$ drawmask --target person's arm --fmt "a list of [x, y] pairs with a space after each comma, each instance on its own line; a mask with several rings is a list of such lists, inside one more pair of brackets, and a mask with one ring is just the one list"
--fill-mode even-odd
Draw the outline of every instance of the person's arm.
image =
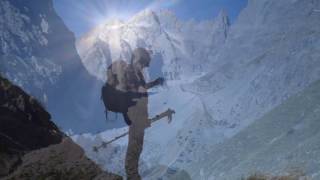
[[162, 85], [164, 82], [164, 78], [162, 77], [160, 77], [155, 80], [145, 84], [145, 88], [147, 89], [152, 88], [158, 85]]

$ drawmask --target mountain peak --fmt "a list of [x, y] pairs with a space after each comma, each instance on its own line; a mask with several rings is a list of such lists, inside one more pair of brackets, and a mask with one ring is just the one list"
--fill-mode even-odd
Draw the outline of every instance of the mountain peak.
[[161, 18], [161, 16], [170, 18], [175, 19], [176, 19], [176, 16], [174, 12], [168, 9], [162, 9], [157, 12], [157, 13]]
[[220, 11], [218, 15], [215, 19], [215, 23], [218, 29], [223, 31], [224, 37], [226, 38], [230, 27], [230, 23], [228, 15], [226, 9], [225, 11], [224, 9]]
[[112, 19], [108, 20], [105, 24], [107, 27], [107, 25], [110, 26], [117, 26], [125, 24], [123, 23], [125, 22], [119, 19]]
[[156, 24], [160, 25], [160, 21], [158, 16], [155, 12], [150, 9], [146, 9], [142, 11], [137, 14], [130, 19], [129, 22], [133, 23], [140, 22], [138, 23], [142, 22], [146, 22], [154, 24], [155, 21], [156, 23]]
[[218, 21], [219, 23], [219, 21], [223, 23], [224, 24], [229, 26], [230, 25], [229, 18], [228, 14], [226, 10], [222, 9], [219, 13], [217, 17], [216, 16], [216, 21]]
[[[105, 66], [101, 66], [120, 58], [125, 60], [130, 59], [131, 50], [137, 47], [147, 47], [161, 52], [161, 56], [164, 65], [161, 69], [169, 79], [175, 79], [182, 70], [179, 66], [184, 66], [185, 72], [190, 71], [193, 73], [197, 73], [192, 64], [199, 63], [189, 59], [202, 59], [207, 62], [210, 52], [208, 50], [221, 46], [225, 41], [229, 27], [227, 13], [223, 10], [215, 20], [197, 21], [183, 21], [178, 19], [172, 11], [165, 9], [154, 11], [150, 9], [146, 9], [141, 11], [125, 22], [115, 20], [106, 24], [101, 28], [95, 28], [90, 35], [80, 39], [77, 44], [80, 55], [88, 71], [100, 79], [104, 80], [105, 76]], [[100, 48], [101, 43], [94, 43], [99, 39], [103, 41], [104, 48]], [[101, 49], [105, 49], [108, 53], [101, 52]], [[171, 65], [175, 63], [182, 63], [178, 65]], [[105, 48], [105, 43], [109, 47]], [[184, 62], [178, 60], [184, 59]]]
[[131, 18], [133, 19], [137, 19], [138, 17], [138, 19], [142, 18], [151, 17], [156, 15], [154, 11], [150, 9], [146, 8], [148, 9], [145, 9], [139, 12]]
[[219, 17], [228, 17], [228, 12], [224, 9], [223, 9], [219, 11], [218, 16]]

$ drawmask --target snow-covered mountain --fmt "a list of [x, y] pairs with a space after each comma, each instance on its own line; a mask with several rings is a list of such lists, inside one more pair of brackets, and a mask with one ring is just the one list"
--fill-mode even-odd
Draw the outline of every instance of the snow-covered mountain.
[[223, 119], [244, 126], [279, 104], [292, 95], [302, 90], [310, 84], [320, 78], [320, 63], [319, 59], [320, 55], [319, 47], [320, 27], [318, 20], [320, 14], [316, 10], [320, 5], [319, 1], [293, 1], [289, 0], [279, 1], [261, 1], [251, 0], [240, 15], [237, 22], [232, 26], [228, 38], [224, 47], [220, 49], [211, 66], [212, 71], [198, 80], [186, 88], [199, 92], [205, 100], [212, 115], [218, 119]]
[[150, 10], [144, 10], [126, 21], [115, 20], [111, 20], [99, 26], [79, 39], [77, 43], [77, 49], [81, 57], [83, 63], [89, 72], [100, 79], [105, 81], [106, 75], [106, 69], [111, 62], [120, 59], [125, 60], [129, 62], [131, 58], [131, 53], [134, 48], [139, 47], [147, 48], [153, 52], [153, 57], [154, 65], [151, 64], [151, 72], [156, 70], [156, 68], [160, 68], [165, 77], [170, 80], [176, 79], [180, 79], [186, 76], [192, 76], [196, 72], [206, 71], [204, 64], [210, 59], [208, 57], [215, 55], [216, 49], [224, 44], [229, 28], [229, 22], [226, 14], [223, 10], [216, 19], [211, 21], [205, 21], [201, 22], [191, 21], [186, 22], [178, 20], [172, 12], [165, 10], [154, 12]]
[[[187, 82], [181, 80], [170, 82], [167, 90], [162, 89], [150, 97], [150, 106], [151, 114], [161, 111], [167, 107], [171, 107], [177, 111], [173, 125], [166, 125], [160, 122], [156, 124], [147, 131], [144, 153], [142, 157], [143, 166], [142, 170], [146, 179], [155, 179], [159, 177], [165, 177], [180, 171], [187, 172], [194, 179], [216, 179], [220, 172], [229, 172], [229, 166], [223, 166], [224, 158], [228, 158], [228, 152], [237, 154], [236, 144], [246, 140], [236, 137], [246, 138], [237, 133], [243, 131], [247, 134], [252, 131], [246, 128], [251, 124], [256, 127], [266, 128], [265, 133], [272, 133], [273, 126], [263, 126], [268, 120], [261, 120], [262, 116], [276, 108], [282, 109], [279, 105], [283, 103], [296, 103], [288, 98], [302, 91], [311, 84], [320, 79], [320, 28], [319, 17], [320, 2], [312, 0], [249, 0], [247, 6], [241, 13], [237, 20], [229, 29], [223, 45], [214, 49], [215, 54], [210, 54], [206, 64], [209, 72], [195, 81]], [[265, 166], [256, 162], [251, 161], [256, 169], [248, 166], [243, 172], [248, 173], [261, 169], [267, 171], [271, 170], [274, 162], [267, 161], [271, 166]], [[101, 159], [101, 154], [90, 152], [91, 146], [83, 146], [92, 159]], [[276, 118], [284, 123], [278, 123], [286, 125], [292, 118], [286, 114]], [[320, 170], [311, 163], [305, 162], [307, 167], [313, 168], [312, 173]], [[236, 158], [227, 160], [228, 163], [239, 163], [243, 159]], [[107, 138], [101, 134], [100, 138], [110, 139], [113, 133], [106, 132]], [[112, 152], [121, 159], [122, 150]], [[260, 140], [264, 140], [258, 130], [254, 131]], [[295, 144], [287, 143], [287, 149], [294, 148]], [[175, 23], [168, 23], [165, 27], [176, 27]], [[123, 171], [122, 166], [117, 165], [116, 172]], [[120, 149], [126, 149], [122, 145], [112, 144]], [[286, 131], [287, 127], [280, 127], [279, 131]], [[308, 130], [308, 128], [302, 128], [301, 133]], [[281, 165], [286, 166], [286, 163], [279, 163], [277, 167]], [[319, 106], [318, 101], [311, 106]], [[92, 141], [85, 138], [81, 142]], [[266, 148], [257, 143], [258, 148]], [[235, 172], [230, 178], [235, 178], [235, 174], [240, 175]], [[291, 156], [298, 161], [304, 160]], [[316, 153], [310, 155], [312, 160]], [[146, 166], [149, 172], [143, 171]], [[226, 144], [220, 148], [221, 142]], [[194, 39], [194, 47], [197, 43]], [[93, 140], [98, 136], [92, 136]], [[277, 123], [270, 120], [270, 123]], [[234, 137], [235, 140], [228, 140]]]
[[[187, 87], [200, 93], [209, 112], [214, 119], [228, 122], [228, 124], [236, 124], [235, 128], [218, 129], [225, 138], [232, 137], [250, 124], [256, 121], [266, 113], [273, 109], [293, 95], [301, 91], [314, 82], [320, 79], [320, 45], [320, 24], [318, 21], [320, 15], [317, 11], [320, 7], [320, 2], [311, 0], [303, 1], [297, 1], [285, 0], [281, 1], [271, 0], [270, 1], [250, 0], [248, 5], [241, 13], [237, 21], [230, 30], [225, 46], [221, 49], [213, 61], [212, 68], [212, 72], [201, 78], [195, 83]], [[208, 158], [206, 153], [202, 153], [202, 160]], [[283, 117], [282, 121], [289, 121], [290, 117]], [[193, 172], [192, 166], [188, 166], [189, 172]], [[199, 176], [200, 172], [199, 170], [196, 175]], [[212, 177], [218, 174], [211, 174]], [[215, 127], [212, 131], [217, 131]], [[270, 134], [273, 129], [269, 129]], [[212, 171], [210, 168], [206, 171]]]
[[105, 129], [103, 106], [99, 96], [100, 88], [102, 83], [88, 73], [82, 64], [75, 47], [75, 40], [74, 36], [67, 28], [54, 10], [52, 0], [41, 0], [29, 1], [17, 0], [13, 1], [9, 0], [0, 0], [0, 70], [1, 74], [20, 86], [29, 93], [41, 100], [52, 114], [54, 119], [59, 126], [65, 130], [70, 129], [77, 132], [92, 132]]

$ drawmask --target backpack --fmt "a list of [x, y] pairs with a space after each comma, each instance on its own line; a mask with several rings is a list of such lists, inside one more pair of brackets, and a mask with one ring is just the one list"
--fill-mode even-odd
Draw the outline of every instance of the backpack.
[[126, 74], [128, 69], [128, 65], [125, 61], [121, 60], [119, 60], [114, 62], [108, 67], [107, 72], [107, 81], [104, 85], [101, 90], [101, 99], [102, 99], [105, 106], [106, 112], [106, 118], [108, 119], [107, 113], [109, 111], [122, 114], [127, 124], [130, 125], [131, 123], [127, 115], [128, 109], [131, 106], [135, 105], [135, 102], [133, 101], [131, 96], [129, 92], [128, 93], [126, 87], [128, 83], [126, 76]]

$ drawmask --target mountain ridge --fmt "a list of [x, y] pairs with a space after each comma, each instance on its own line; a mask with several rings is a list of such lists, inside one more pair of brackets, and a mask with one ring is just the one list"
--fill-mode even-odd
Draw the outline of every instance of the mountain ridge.
[[[161, 55], [163, 65], [160, 69], [168, 80], [179, 79], [184, 78], [181, 76], [189, 76], [195, 71], [202, 71], [198, 68], [194, 68], [202, 63], [196, 60], [207, 61], [210, 53], [210, 47], [218, 46], [223, 44], [227, 34], [230, 25], [226, 13], [222, 12], [219, 15], [214, 21], [209, 21], [197, 23], [193, 22], [184, 22], [177, 19], [172, 12], [163, 10], [158, 12], [149, 10], [145, 10], [138, 13], [126, 21], [110, 21], [95, 28], [82, 37], [77, 40], [77, 49], [81, 57], [83, 63], [89, 72], [100, 79], [105, 80], [105, 70], [110, 63], [118, 59], [122, 59], [128, 62], [130, 61], [132, 50], [137, 47], [143, 47]], [[103, 59], [101, 54], [94, 50], [98, 48], [94, 46], [94, 43], [100, 41], [104, 42], [107, 51], [110, 52], [109, 56]], [[217, 40], [212, 42], [204, 37], [199, 41], [197, 37], [205, 34]], [[98, 67], [101, 63], [103, 66]], [[219, 32], [221, 28], [221, 33]]]

